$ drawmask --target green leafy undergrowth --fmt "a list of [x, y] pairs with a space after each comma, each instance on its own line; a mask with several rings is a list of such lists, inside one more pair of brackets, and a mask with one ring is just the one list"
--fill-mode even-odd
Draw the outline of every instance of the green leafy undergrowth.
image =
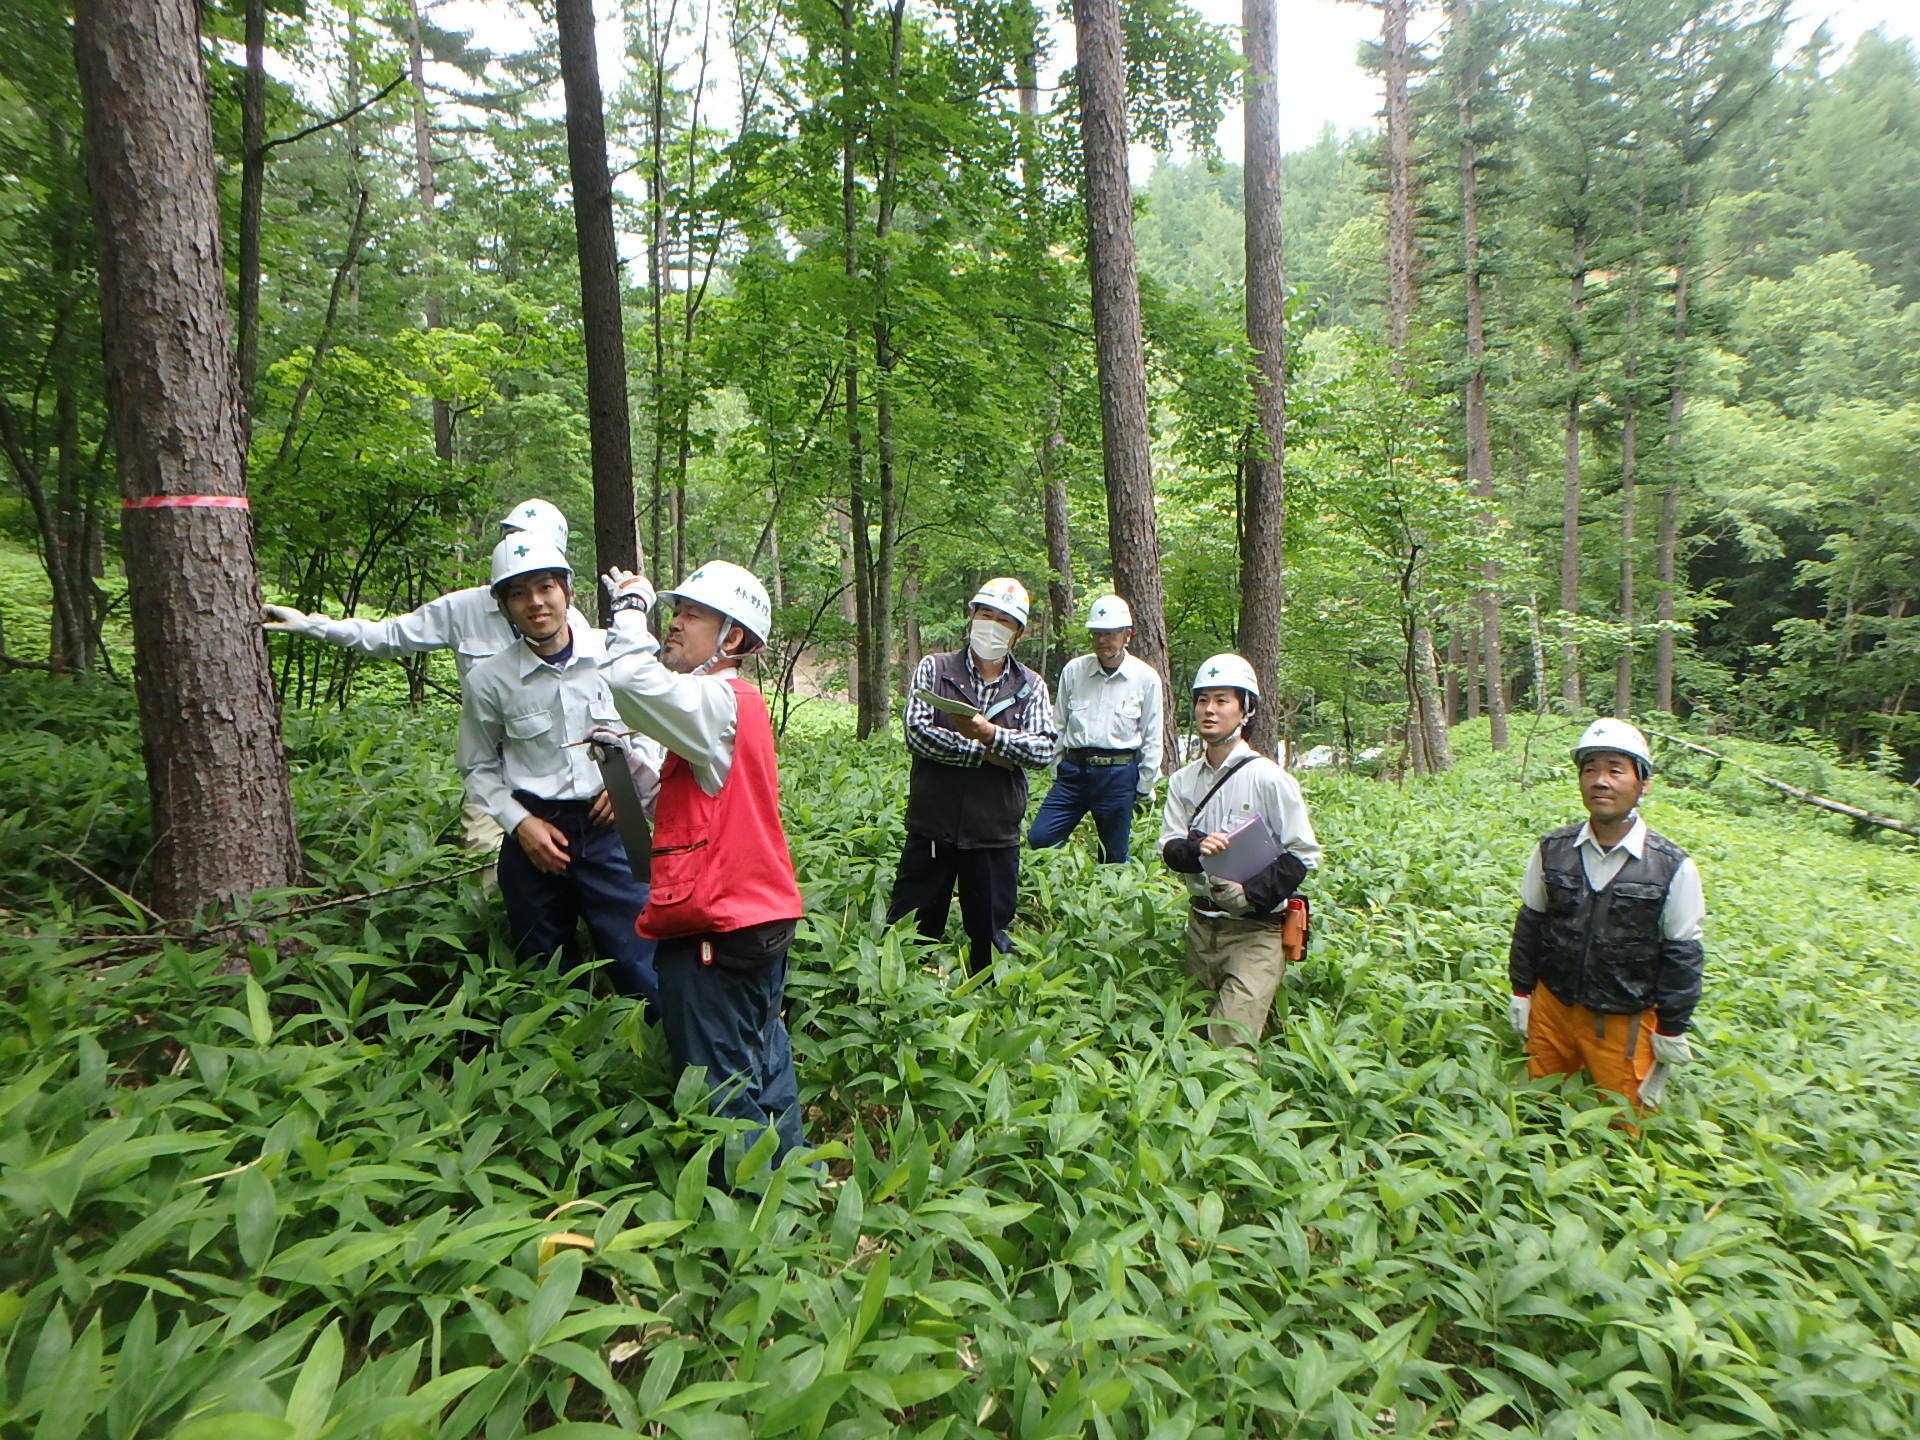
[[[790, 1015], [817, 1163], [777, 1169], [666, 1077], [660, 1036], [627, 1004], [564, 988], [505, 953], [493, 901], [471, 881], [278, 922], [250, 977], [219, 974], [223, 951], [6, 940], [0, 1066], [0, 1426], [44, 1436], [805, 1436], [1892, 1436], [1920, 1432], [1915, 1200], [1920, 1191], [1920, 1034], [1908, 961], [1920, 932], [1920, 857], [1783, 805], [1741, 813], [1711, 786], [1659, 788], [1648, 819], [1699, 857], [1713, 910], [1698, 1062], [1638, 1138], [1583, 1086], [1528, 1083], [1504, 1018], [1504, 952], [1519, 867], [1530, 837], [1579, 813], [1565, 751], [1577, 727], [1543, 721], [1523, 762], [1464, 728], [1458, 770], [1401, 787], [1317, 772], [1302, 780], [1328, 855], [1312, 883], [1318, 932], [1254, 1064], [1197, 1036], [1201, 1005], [1180, 977], [1182, 902], [1139, 821], [1134, 861], [1098, 867], [1088, 838], [1026, 860], [1015, 954], [980, 979], [957, 972], [958, 940], [931, 947], [880, 924], [899, 840], [905, 764], [893, 739], [863, 745], [831, 726], [792, 736], [782, 757], [789, 832], [810, 910], [793, 953]], [[325, 717], [289, 726], [315, 874], [349, 889], [454, 864], [444, 722], [383, 727]], [[107, 932], [136, 927], [81, 894], [63, 919]], [[58, 830], [91, 793], [76, 775], [38, 821]]]

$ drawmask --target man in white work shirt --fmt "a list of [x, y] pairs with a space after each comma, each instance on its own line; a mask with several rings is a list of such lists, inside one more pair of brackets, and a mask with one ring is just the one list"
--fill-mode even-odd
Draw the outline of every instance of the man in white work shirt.
[[[441, 649], [451, 649], [462, 690], [474, 664], [513, 645], [516, 635], [488, 586], [474, 586], [444, 594], [405, 614], [378, 620], [351, 617], [338, 619], [277, 604], [264, 605], [266, 632], [305, 636], [382, 659]], [[564, 514], [550, 502], [534, 497], [515, 506], [498, 522], [501, 538], [522, 533], [540, 537], [564, 553], [569, 543], [569, 526]], [[463, 809], [463, 840], [469, 851], [488, 851], [498, 846], [501, 836], [492, 818], [470, 801]], [[575, 629], [589, 628], [585, 616], [570, 610], [568, 620]]]
[[1104, 863], [1120, 863], [1128, 857], [1132, 813], [1136, 804], [1150, 799], [1160, 774], [1164, 724], [1161, 680], [1153, 668], [1128, 652], [1133, 622], [1128, 602], [1114, 594], [1095, 600], [1086, 620], [1093, 653], [1070, 659], [1061, 671], [1054, 706], [1060, 746], [1052, 784], [1029, 829], [1028, 846], [1039, 850], [1064, 844], [1083, 817], [1091, 813], [1099, 833]]
[[[1285, 971], [1284, 907], [1322, 855], [1298, 785], [1282, 766], [1249, 746], [1240, 735], [1261, 697], [1252, 665], [1239, 655], [1221, 653], [1200, 664], [1192, 686], [1194, 721], [1206, 750], [1170, 778], [1160, 838], [1161, 858], [1186, 881], [1190, 899], [1185, 958], [1187, 974], [1214, 995], [1207, 1032], [1214, 1043], [1253, 1047], [1263, 1033]], [[1256, 816], [1278, 847], [1277, 856], [1239, 882], [1209, 874], [1203, 861], [1222, 854]]]
[[642, 804], [657, 785], [658, 751], [629, 750], [618, 734], [619, 714], [601, 669], [605, 632], [572, 623], [572, 572], [563, 551], [533, 535], [509, 535], [494, 550], [491, 588], [519, 640], [473, 666], [464, 687], [458, 759], [469, 797], [497, 821], [505, 836], [500, 849], [499, 883], [517, 955], [529, 960], [559, 953], [566, 970], [578, 963], [577, 928], [584, 919], [616, 992], [658, 1002], [653, 944], [634, 930], [648, 896], [647, 886], [634, 877], [594, 751], [602, 745], [628, 755]]
[[654, 598], [644, 578], [614, 569], [605, 577], [615, 607], [606, 675], [620, 713], [629, 725], [665, 746], [652, 852], [652, 890], [637, 929], [658, 943], [662, 1022], [675, 1074], [700, 1067], [713, 1091], [712, 1110], [773, 1130], [776, 1160], [804, 1142], [791, 1045], [782, 1014], [787, 955], [802, 906], [779, 814], [777, 768], [769, 712], [758, 687], [738, 673], [742, 660], [766, 646], [772, 618], [769, 596], [758, 579], [738, 564], [709, 560], [661, 598], [674, 604], [662, 645], [645, 623]]
[[1702, 927], [1705, 909], [1699, 870], [1680, 848], [1650, 830], [1637, 812], [1653, 770], [1643, 732], [1625, 721], [1604, 717], [1588, 727], [1573, 751], [1587, 821], [1548, 832], [1529, 854], [1509, 955], [1510, 1021], [1526, 1043], [1529, 1073], [1536, 1077], [1588, 1070], [1597, 1086], [1626, 1098], [1638, 1110], [1659, 1105], [1670, 1068], [1688, 1064], [1692, 1057], [1686, 1033], [1701, 994], [1704, 959]]

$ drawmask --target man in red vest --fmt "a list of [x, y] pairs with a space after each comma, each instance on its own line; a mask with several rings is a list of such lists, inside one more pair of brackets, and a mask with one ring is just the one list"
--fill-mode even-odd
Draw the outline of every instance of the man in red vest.
[[635, 929], [657, 942], [660, 1010], [675, 1074], [703, 1066], [714, 1091], [714, 1112], [772, 1126], [778, 1138], [776, 1160], [804, 1142], [790, 1040], [782, 1016], [786, 956], [802, 907], [778, 810], [778, 779], [769, 714], [759, 689], [737, 673], [742, 659], [764, 648], [772, 620], [767, 591], [751, 573], [725, 561], [710, 561], [659, 598], [674, 605], [662, 642], [646, 626], [653, 598], [645, 579], [617, 569], [605, 576], [615, 611], [602, 670], [626, 724], [665, 746], [651, 852], [651, 891]]

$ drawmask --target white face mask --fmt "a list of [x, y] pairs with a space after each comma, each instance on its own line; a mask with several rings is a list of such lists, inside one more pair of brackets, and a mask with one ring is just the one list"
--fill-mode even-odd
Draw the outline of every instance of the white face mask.
[[980, 618], [972, 621], [969, 630], [969, 647], [977, 659], [990, 663], [1003, 660], [1010, 651], [1013, 641], [1013, 633], [1005, 626], [991, 619]]

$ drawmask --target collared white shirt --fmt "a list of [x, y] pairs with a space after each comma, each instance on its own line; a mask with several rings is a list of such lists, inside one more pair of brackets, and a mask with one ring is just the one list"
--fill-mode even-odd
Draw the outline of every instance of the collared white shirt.
[[[574, 651], [564, 665], [555, 667], [522, 642], [474, 664], [464, 687], [457, 759], [469, 795], [510, 834], [530, 814], [512, 794], [516, 789], [550, 800], [591, 800], [604, 789], [600, 770], [584, 740], [595, 728], [621, 729], [620, 716], [602, 669], [606, 632], [579, 625], [572, 629]], [[642, 744], [638, 755], [657, 776], [661, 756], [658, 751]]]
[[1062, 752], [1084, 748], [1141, 751], [1137, 792], [1143, 796], [1151, 793], [1161, 773], [1164, 724], [1162, 686], [1158, 672], [1128, 651], [1113, 672], [1106, 671], [1095, 654], [1082, 655], [1065, 663], [1058, 681], [1055, 706]]
[[[478, 586], [447, 593], [405, 614], [380, 620], [355, 618], [329, 619], [317, 636], [327, 642], [381, 658], [440, 649], [452, 649], [459, 681], [464, 690], [470, 670], [481, 660], [513, 646], [518, 638], [488, 587]], [[591, 627], [578, 610], [569, 608], [568, 617], [576, 635]]]
[[607, 640], [604, 670], [618, 713], [628, 726], [686, 760], [703, 792], [717, 795], [731, 770], [737, 729], [738, 700], [727, 680], [738, 668], [724, 665], [704, 676], [682, 675], [667, 668], [659, 658], [659, 641], [649, 628], [643, 610], [631, 609], [616, 613]]
[[[1662, 937], [1674, 941], [1700, 940], [1706, 910], [1701, 879], [1691, 856], [1682, 862], [1671, 882], [1661, 910]], [[1631, 858], [1644, 858], [1648, 828], [1637, 814], [1626, 836], [1610, 850], [1602, 847], [1592, 835], [1590, 823], [1583, 823], [1574, 839], [1590, 889], [1597, 892], [1608, 887]], [[1539, 843], [1535, 844], [1529, 855], [1521, 884], [1522, 902], [1530, 909], [1544, 913], [1548, 903]]]
[[[1283, 767], [1239, 739], [1218, 767], [1210, 766], [1204, 755], [1175, 772], [1170, 779], [1158, 847], [1163, 849], [1169, 840], [1186, 836], [1194, 829], [1212, 833], [1228, 830], [1251, 814], [1259, 813], [1282, 846], [1310, 869], [1316, 868], [1322, 853], [1297, 782]], [[1211, 896], [1208, 876], [1203, 873], [1182, 875], [1194, 897], [1206, 902]], [[1206, 798], [1224, 771], [1250, 755], [1254, 759], [1231, 775], [1211, 798]], [[1205, 797], [1205, 810], [1195, 811]]]

